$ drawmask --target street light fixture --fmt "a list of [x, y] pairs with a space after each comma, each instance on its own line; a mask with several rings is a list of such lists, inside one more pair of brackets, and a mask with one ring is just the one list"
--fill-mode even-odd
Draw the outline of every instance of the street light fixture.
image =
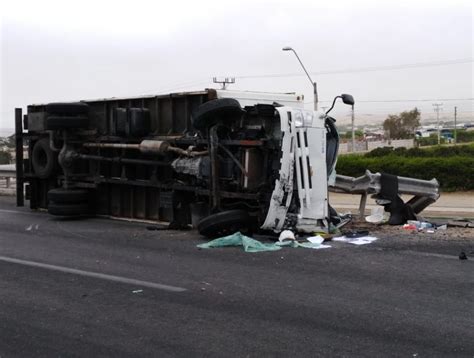
[[317, 87], [317, 83], [312, 80], [309, 74], [299, 57], [296, 51], [291, 47], [283, 47], [282, 50], [285, 51], [292, 51], [295, 55], [306, 74], [311, 83], [313, 87], [314, 99], [314, 110], [317, 111], [318, 109], [318, 98]]

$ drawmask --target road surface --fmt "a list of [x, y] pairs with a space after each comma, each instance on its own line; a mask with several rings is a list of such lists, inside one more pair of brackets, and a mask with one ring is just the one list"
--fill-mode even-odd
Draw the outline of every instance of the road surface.
[[[62, 220], [14, 206], [14, 198], [2, 197], [0, 204], [0, 357], [102, 356], [205, 357], [311, 357], [320, 356], [421, 357], [474, 356], [473, 302], [474, 298], [474, 240], [463, 234], [456, 238], [420, 236], [375, 232], [380, 239], [373, 244], [359, 247], [335, 242], [332, 248], [323, 250], [292, 249], [254, 254], [246, 253], [238, 248], [199, 250], [194, 246], [203, 241], [195, 232], [149, 231], [145, 225], [104, 219]], [[459, 251], [467, 252], [470, 259], [458, 260]]]

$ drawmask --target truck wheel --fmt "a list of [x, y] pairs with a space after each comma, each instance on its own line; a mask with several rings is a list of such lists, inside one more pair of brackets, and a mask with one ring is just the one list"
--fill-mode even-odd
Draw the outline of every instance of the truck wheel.
[[49, 138], [43, 138], [36, 142], [33, 148], [32, 155], [32, 165], [35, 173], [38, 177], [43, 179], [49, 177], [53, 172], [56, 166], [57, 159], [54, 152], [51, 149], [49, 145]]
[[76, 204], [72, 204], [58, 203], [50, 202], [48, 206], [48, 213], [52, 215], [61, 216], [75, 216], [88, 214], [89, 208], [87, 204], [83, 203]]
[[229, 235], [239, 231], [249, 231], [251, 224], [251, 219], [248, 213], [243, 210], [229, 210], [214, 214], [206, 217], [199, 222], [197, 227], [200, 234], [207, 237], [212, 238]]
[[50, 114], [69, 115], [74, 115], [87, 114], [89, 111], [89, 107], [86, 103], [78, 102], [74, 102], [70, 103], [50, 103], [45, 106], [46, 112]]
[[88, 191], [83, 189], [69, 189], [57, 188], [49, 191], [47, 195], [50, 202], [58, 203], [63, 204], [68, 204], [87, 203], [88, 199]]
[[226, 123], [231, 123], [239, 119], [244, 112], [237, 100], [230, 98], [223, 98], [219, 99], [215, 99], [202, 104], [193, 115], [193, 126], [199, 130], [213, 126], [220, 121]]
[[46, 120], [46, 128], [49, 130], [63, 129], [78, 128], [87, 128], [89, 123], [88, 117], [82, 116], [49, 116]]

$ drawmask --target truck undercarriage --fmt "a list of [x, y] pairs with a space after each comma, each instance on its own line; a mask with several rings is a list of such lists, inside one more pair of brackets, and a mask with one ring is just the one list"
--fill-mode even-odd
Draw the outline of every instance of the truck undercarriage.
[[[160, 96], [86, 101], [71, 103], [54, 103], [28, 106], [27, 114], [22, 118], [21, 108], [16, 110], [18, 204], [23, 205], [23, 181], [31, 209], [47, 209], [52, 215], [103, 215], [134, 219], [170, 222], [173, 227], [196, 226], [204, 236], [216, 236], [240, 230], [249, 231], [263, 230], [277, 232], [288, 228], [302, 232], [328, 229], [332, 219], [337, 216], [328, 204], [328, 175], [333, 174], [337, 158], [338, 136], [333, 119], [325, 114], [302, 109], [302, 98], [295, 95], [270, 96], [260, 95], [239, 95], [213, 90]], [[28, 159], [23, 162], [21, 150], [23, 143], [28, 144]], [[346, 191], [351, 191], [346, 181]]]

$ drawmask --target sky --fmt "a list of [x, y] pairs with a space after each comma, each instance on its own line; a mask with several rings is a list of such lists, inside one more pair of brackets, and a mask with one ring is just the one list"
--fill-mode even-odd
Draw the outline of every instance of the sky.
[[[343, 93], [353, 94], [355, 101], [356, 124], [381, 122], [388, 115], [419, 107], [424, 121], [435, 118], [432, 103], [442, 103], [441, 120], [451, 120], [456, 105], [459, 121], [474, 120], [473, 53], [473, 8], [470, 0], [322, 1], [205, 0], [164, 2], [143, 0], [63, 1], [50, 0], [32, 1], [15, 0], [0, 3], [0, 129], [13, 128], [14, 108], [34, 103], [155, 94], [219, 87], [211, 82], [214, 76], [237, 78], [231, 89], [277, 92], [293, 92], [304, 94], [307, 107], [312, 108], [312, 86], [293, 53], [282, 51], [282, 47], [289, 46], [295, 49], [313, 79], [317, 82], [321, 107], [328, 107], [334, 97]], [[340, 124], [350, 122], [350, 108], [339, 102], [333, 113]]]

